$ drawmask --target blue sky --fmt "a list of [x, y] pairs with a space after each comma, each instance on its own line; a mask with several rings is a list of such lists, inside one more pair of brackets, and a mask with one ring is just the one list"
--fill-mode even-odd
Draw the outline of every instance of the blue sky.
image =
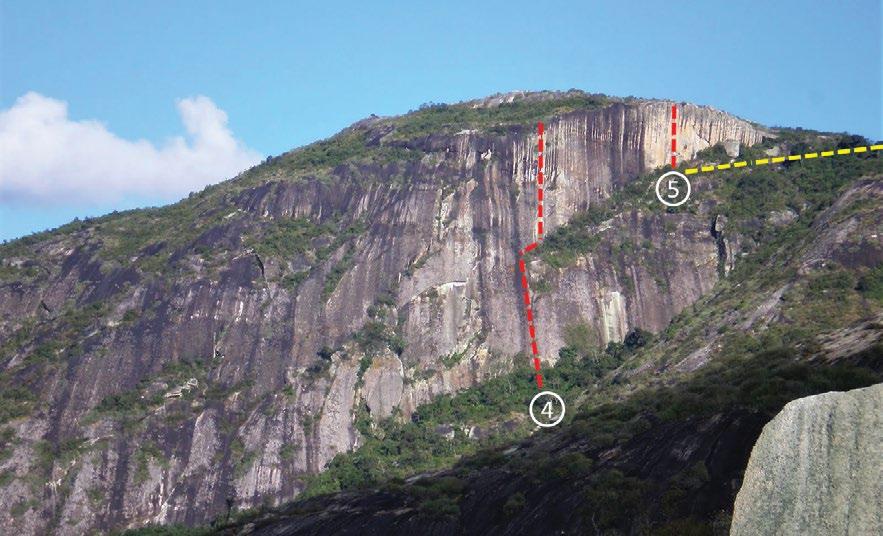
[[[221, 180], [246, 163], [328, 136], [363, 116], [401, 114], [427, 101], [450, 102], [516, 89], [582, 89], [614, 95], [665, 98], [711, 105], [761, 123], [850, 132], [881, 140], [881, 9], [879, 0], [831, 2], [823, 9], [795, 1], [767, 2], [442, 2], [432, 8], [420, 2], [44, 2], [4, 0], [0, 6], [0, 104], [7, 130], [37, 124], [17, 148], [0, 147], [0, 179], [16, 188], [0, 186], [0, 240], [63, 224], [74, 217], [172, 201], [208, 182]], [[49, 123], [57, 130], [46, 136], [38, 129]]]

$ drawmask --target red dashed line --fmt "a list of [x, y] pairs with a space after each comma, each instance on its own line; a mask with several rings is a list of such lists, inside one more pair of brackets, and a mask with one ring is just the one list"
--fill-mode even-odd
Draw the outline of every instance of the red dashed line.
[[676, 169], [677, 165], [677, 105], [673, 104], [671, 108], [671, 167]]
[[537, 182], [538, 186], [537, 191], [537, 241], [543, 241], [543, 197], [544, 171], [544, 126], [542, 122], [539, 122], [537, 128], [538, 136], [537, 149], [538, 147], [537, 166]]
[[543, 193], [544, 175], [543, 171], [544, 161], [544, 126], [541, 121], [537, 126], [538, 139], [537, 144], [538, 155], [537, 161], [537, 240], [518, 252], [520, 257], [518, 261], [519, 270], [522, 274], [521, 283], [524, 290], [523, 296], [526, 314], [534, 367], [537, 372], [535, 377], [538, 388], [543, 389], [543, 376], [539, 373], [541, 366], [532, 309], [531, 305], [529, 287], [525, 262], [523, 256], [537, 247], [543, 239]]

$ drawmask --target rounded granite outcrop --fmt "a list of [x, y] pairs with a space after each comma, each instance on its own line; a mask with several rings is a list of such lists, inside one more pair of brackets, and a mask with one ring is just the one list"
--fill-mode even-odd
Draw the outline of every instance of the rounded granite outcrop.
[[883, 534], [883, 383], [847, 392], [832, 392], [791, 401], [765, 428], [753, 449], [741, 488], [736, 498], [731, 530], [731, 535], [860, 535]]

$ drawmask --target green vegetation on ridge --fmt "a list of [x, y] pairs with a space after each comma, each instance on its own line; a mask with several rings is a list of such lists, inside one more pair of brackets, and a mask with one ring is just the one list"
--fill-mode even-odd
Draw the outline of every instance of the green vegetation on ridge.
[[438, 134], [450, 133], [465, 129], [489, 129], [496, 132], [504, 132], [503, 127], [515, 125], [526, 125], [577, 110], [589, 110], [604, 106], [612, 102], [607, 96], [573, 91], [559, 97], [540, 100], [522, 98], [492, 106], [473, 106], [468, 103], [452, 104], [426, 104], [418, 110], [393, 120], [395, 127], [395, 137], [401, 139]]

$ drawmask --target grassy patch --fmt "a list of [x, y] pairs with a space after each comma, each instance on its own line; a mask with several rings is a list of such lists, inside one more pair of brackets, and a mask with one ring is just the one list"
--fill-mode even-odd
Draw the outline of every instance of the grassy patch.
[[214, 533], [214, 529], [207, 527], [190, 527], [178, 524], [170, 525], [152, 525], [152, 524], [140, 528], [127, 530], [123, 532], [113, 533], [118, 536], [208, 536]]
[[134, 456], [135, 470], [133, 476], [133, 481], [136, 485], [145, 482], [149, 477], [149, 465], [151, 461], [157, 462], [162, 467], [167, 469], [169, 462], [164, 453], [157, 444], [151, 441], [145, 441], [138, 446]]
[[468, 351], [466, 350], [459, 352], [453, 352], [447, 355], [441, 357], [441, 363], [447, 368], [451, 368], [456, 365], [460, 363], [465, 357]]
[[0, 424], [4, 423], [17, 418], [23, 417], [30, 414], [37, 400], [36, 393], [31, 389], [20, 387], [4, 387], [0, 388]]
[[325, 277], [322, 294], [323, 299], [327, 299], [334, 291], [342, 278], [353, 265], [352, 256], [348, 254], [335, 264]]
[[883, 304], [883, 266], [878, 266], [870, 270], [865, 274], [861, 276], [858, 282], [857, 289], [864, 297], [875, 301], [879, 304]]
[[10, 470], [4, 470], [0, 472], [0, 487], [3, 487], [10, 483], [15, 479], [15, 475], [14, 471]]
[[303, 218], [275, 220], [264, 228], [259, 238], [250, 238], [248, 242], [258, 254], [264, 257], [274, 257], [282, 259], [289, 259], [298, 254], [304, 253], [312, 249], [312, 239], [333, 234], [335, 230], [330, 224], [319, 225]]
[[354, 335], [354, 340], [367, 355], [375, 355], [387, 348], [399, 355], [404, 351], [405, 346], [405, 342], [403, 338], [385, 325], [384, 323], [376, 321], [368, 321], [361, 330]]
[[287, 443], [282, 446], [279, 452], [280, 459], [284, 462], [288, 462], [294, 459], [295, 455], [301, 450], [301, 446], [298, 444], [291, 443]]
[[573, 264], [578, 257], [594, 250], [600, 242], [600, 237], [595, 230], [596, 226], [614, 214], [607, 206], [593, 206], [587, 210], [577, 214], [566, 224], [558, 228], [546, 237], [539, 255], [545, 262], [554, 267], [559, 268]]

